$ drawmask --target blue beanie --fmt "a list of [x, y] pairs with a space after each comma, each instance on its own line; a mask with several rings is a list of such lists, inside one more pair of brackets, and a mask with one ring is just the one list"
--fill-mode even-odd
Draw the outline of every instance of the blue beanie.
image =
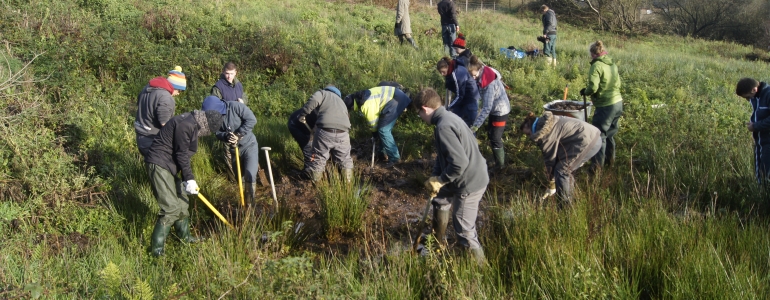
[[341, 98], [341, 93], [339, 89], [332, 85], [328, 85], [323, 89], [334, 93], [337, 95]]
[[226, 114], [226, 105], [224, 101], [217, 97], [212, 95], [210, 95], [205, 98], [202, 105], [202, 110], [205, 111], [212, 110], [219, 111], [222, 115]]

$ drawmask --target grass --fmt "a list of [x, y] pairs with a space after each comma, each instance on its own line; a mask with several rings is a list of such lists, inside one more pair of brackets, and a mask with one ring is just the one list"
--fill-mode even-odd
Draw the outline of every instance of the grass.
[[[506, 131], [505, 144], [512, 170], [530, 170], [534, 176], [494, 178], [484, 202], [479, 232], [490, 266], [481, 270], [462, 253], [435, 253], [422, 257], [411, 256], [408, 243], [393, 235], [374, 243], [373, 222], [361, 217], [366, 197], [354, 197], [353, 187], [334, 179], [319, 187], [327, 237], [320, 237], [287, 205], [273, 215], [243, 212], [236, 230], [229, 230], [201, 205], [191, 205], [196, 230], [210, 239], [192, 246], [169, 240], [165, 257], [156, 260], [146, 251], [157, 209], [135, 141], [132, 125], [136, 93], [151, 79], [180, 64], [188, 76], [188, 89], [177, 98], [177, 113], [197, 109], [224, 62], [235, 59], [258, 121], [254, 131], [261, 146], [272, 146], [271, 159], [276, 178], [302, 165], [301, 152], [286, 130], [286, 116], [326, 83], [335, 83], [345, 93], [370, 87], [381, 80], [397, 80], [413, 92], [428, 85], [442, 91], [443, 81], [433, 68], [443, 53], [440, 37], [421, 34], [439, 26], [435, 8], [413, 5], [411, 16], [419, 51], [400, 45], [392, 34], [393, 7], [321, 1], [186, 1], [146, 2], [57, 0], [42, 2], [0, 2], [5, 53], [13, 73], [42, 52], [19, 81], [0, 92], [0, 204], [0, 298], [239, 298], [378, 298], [571, 299], [575, 298], [762, 299], [769, 291], [767, 195], [753, 183], [752, 140], [742, 125], [751, 111], [745, 101], [733, 95], [734, 84], [741, 76], [765, 79], [768, 64], [743, 59], [757, 50], [730, 43], [661, 36], [616, 36], [560, 24], [557, 68], [536, 60], [507, 60], [497, 52], [500, 47], [528, 45], [540, 31], [539, 16], [483, 11], [463, 13], [460, 20], [472, 51], [498, 70], [514, 95], [512, 122], [515, 126], [528, 110], [541, 111], [542, 104], [561, 97], [565, 84], [570, 84], [569, 98], [577, 99], [588, 69], [587, 44], [600, 38], [620, 66], [624, 101], [617, 165], [596, 181], [579, 174], [575, 207], [558, 212], [552, 203], [535, 200], [545, 181], [539, 151], [520, 135]], [[220, 208], [234, 201], [235, 190], [225, 176], [220, 143], [205, 137], [192, 163], [203, 193]], [[427, 159], [433, 153], [428, 127], [411, 110], [402, 116], [394, 132], [403, 160]], [[351, 137], [355, 144], [369, 138], [364, 124], [355, 116]], [[317, 250], [335, 237], [351, 237], [346, 249]], [[485, 141], [481, 151], [491, 156]]]

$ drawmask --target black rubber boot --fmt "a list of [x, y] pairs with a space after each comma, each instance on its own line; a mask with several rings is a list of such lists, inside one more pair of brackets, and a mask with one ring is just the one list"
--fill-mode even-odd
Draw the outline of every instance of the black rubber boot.
[[446, 235], [446, 231], [448, 224], [449, 220], [450, 210], [439, 210], [434, 207], [433, 214], [432, 222], [432, 226], [434, 231], [434, 236], [437, 240], [442, 246], [447, 246]]
[[183, 242], [188, 243], [197, 243], [203, 240], [198, 237], [193, 236], [190, 231], [189, 217], [184, 217], [176, 221], [173, 223], [178, 238]]
[[407, 39], [410, 43], [415, 49], [419, 49], [419, 48], [413, 38], [407, 38]]
[[503, 168], [504, 167], [505, 157], [505, 152], [504, 148], [493, 148], [492, 151], [494, 156], [495, 166], [495, 170], [499, 170]]
[[162, 216], [159, 216], [156, 222], [151, 238], [151, 252], [155, 257], [164, 255], [164, 249], [165, 241], [170, 231], [171, 227], [171, 223], [165, 224], [162, 221]]

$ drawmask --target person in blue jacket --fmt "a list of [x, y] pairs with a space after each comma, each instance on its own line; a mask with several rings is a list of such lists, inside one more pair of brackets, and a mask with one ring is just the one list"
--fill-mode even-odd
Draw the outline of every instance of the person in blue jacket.
[[437, 69], [440, 74], [445, 77], [445, 84], [447, 89], [456, 95], [449, 101], [448, 110], [458, 115], [470, 128], [477, 117], [479, 102], [481, 98], [476, 81], [470, 74], [466, 68], [455, 61], [448, 57], [444, 57], [437, 62]]
[[[242, 181], [244, 186], [246, 201], [250, 204], [254, 204], [259, 162], [259, 148], [257, 140], [252, 130], [258, 121], [252, 111], [244, 104], [237, 101], [224, 101], [215, 96], [209, 96], [204, 99], [202, 106], [202, 110], [212, 110], [219, 111], [223, 116], [222, 126], [215, 133], [215, 137], [229, 146], [225, 149], [231, 157], [235, 157], [235, 147], [238, 147]], [[236, 160], [232, 159], [229, 163], [229, 168], [237, 170]]]
[[741, 97], [749, 101], [752, 107], [752, 114], [749, 122], [744, 123], [748, 130], [752, 133], [755, 143], [754, 153], [755, 157], [755, 175], [759, 184], [766, 184], [768, 174], [770, 171], [770, 88], [766, 82], [760, 82], [752, 78], [741, 78], [736, 85], [736, 94]]

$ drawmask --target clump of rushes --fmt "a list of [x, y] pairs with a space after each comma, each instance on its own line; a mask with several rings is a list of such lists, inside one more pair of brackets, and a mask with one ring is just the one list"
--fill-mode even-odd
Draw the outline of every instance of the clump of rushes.
[[317, 186], [318, 190], [318, 202], [323, 220], [324, 231], [327, 239], [331, 241], [337, 240], [344, 235], [353, 234], [360, 232], [364, 224], [364, 215], [369, 203], [369, 198], [371, 194], [371, 184], [367, 181], [362, 181], [359, 173], [354, 173], [350, 182], [346, 182], [338, 172], [332, 171], [327, 173], [329, 178], [320, 181]]

